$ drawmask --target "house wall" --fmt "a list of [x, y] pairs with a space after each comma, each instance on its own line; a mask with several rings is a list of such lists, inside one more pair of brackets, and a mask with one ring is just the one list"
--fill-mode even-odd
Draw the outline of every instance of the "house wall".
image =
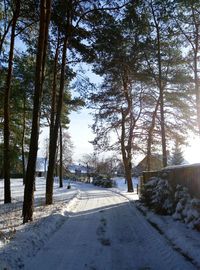
[[158, 170], [162, 169], [163, 166], [162, 161], [156, 158], [151, 158], [150, 160], [150, 164], [151, 170]]
[[[147, 170], [147, 157], [146, 157], [133, 169], [133, 173], [138, 176], [142, 174], [142, 172]], [[155, 157], [151, 157], [150, 159], [150, 163], [151, 171], [159, 170], [162, 169], [163, 165], [162, 167], [162, 161], [159, 159]]]

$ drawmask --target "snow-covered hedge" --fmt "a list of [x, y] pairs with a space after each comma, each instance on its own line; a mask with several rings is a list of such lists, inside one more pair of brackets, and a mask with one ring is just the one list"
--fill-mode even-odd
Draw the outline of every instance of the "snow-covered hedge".
[[143, 187], [141, 191], [141, 201], [151, 209], [153, 209], [156, 213], [166, 215], [172, 215], [175, 220], [179, 220], [187, 224], [188, 227], [195, 228], [200, 230], [200, 199], [192, 198], [189, 193], [187, 188], [180, 186], [182, 185], [177, 185], [177, 186], [174, 192], [167, 180], [166, 180], [155, 177], [152, 177]]
[[156, 177], [152, 177], [151, 180], [146, 183], [143, 188], [141, 192], [141, 200], [148, 206], [156, 212], [156, 213], [165, 215], [168, 214], [172, 214], [174, 205], [173, 194], [173, 192], [167, 180], [164, 180]]
[[189, 227], [193, 228], [200, 229], [200, 200], [195, 198], [192, 198], [189, 193], [187, 188], [180, 186], [182, 185], [177, 185], [175, 194], [175, 198], [176, 206], [175, 211], [173, 215], [173, 217], [175, 220], [179, 220], [185, 222]]

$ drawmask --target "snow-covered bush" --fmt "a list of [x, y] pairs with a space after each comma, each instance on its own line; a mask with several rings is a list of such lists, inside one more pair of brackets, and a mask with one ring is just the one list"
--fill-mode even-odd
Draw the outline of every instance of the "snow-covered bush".
[[97, 186], [105, 187], [106, 188], [110, 188], [114, 187], [115, 184], [113, 180], [112, 179], [101, 176], [96, 177], [93, 181], [93, 184]]
[[141, 191], [141, 196], [140, 200], [144, 203], [151, 209], [153, 209], [156, 213], [161, 214], [170, 214], [176, 220], [186, 223], [188, 227], [196, 229], [200, 231], [200, 199], [192, 198], [189, 193], [187, 188], [180, 185], [177, 185], [175, 192], [172, 189], [167, 180], [162, 179], [155, 177], [153, 177], [144, 185]]
[[148, 206], [151, 206], [151, 201], [153, 190], [156, 186], [159, 180], [160, 179], [156, 177], [152, 177], [149, 181], [142, 186], [141, 191], [140, 200]]
[[168, 181], [160, 178], [154, 177], [152, 177], [144, 186], [141, 193], [142, 193], [141, 200], [148, 206], [156, 212], [156, 213], [164, 215], [168, 214], [172, 214], [174, 205], [174, 201], [172, 189], [169, 184]]
[[195, 198], [192, 198], [189, 193], [187, 188], [183, 187], [180, 185], [179, 184], [176, 188], [175, 197], [176, 204], [175, 213], [174, 212], [173, 217], [175, 220], [179, 220], [186, 223], [188, 227], [200, 229], [200, 200]]

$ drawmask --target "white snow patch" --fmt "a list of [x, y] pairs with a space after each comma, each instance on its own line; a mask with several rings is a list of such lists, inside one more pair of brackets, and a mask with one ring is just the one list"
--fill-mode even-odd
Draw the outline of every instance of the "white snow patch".
[[200, 269], [200, 233], [187, 227], [186, 224], [176, 221], [170, 216], [160, 216], [155, 214], [138, 202], [136, 204], [139, 209], [145, 214], [146, 219], [150, 221], [150, 223], [155, 225], [164, 236], [171, 244], [173, 248], [177, 250], [185, 256], [189, 258], [193, 263], [195, 263], [198, 268], [196, 269]]
[[0, 225], [0, 269], [20, 269], [23, 267], [25, 259], [33, 256], [44, 244], [49, 238], [63, 223], [68, 217], [68, 211], [69, 213], [76, 203], [76, 198], [79, 193], [77, 183], [71, 183], [71, 189], [67, 189], [68, 182], [64, 181], [64, 188], [59, 188], [58, 182], [54, 182], [54, 205], [44, 206], [45, 196], [45, 178], [37, 178], [36, 183], [35, 201], [34, 222], [23, 225], [21, 214], [23, 195], [23, 186], [22, 179], [11, 179], [12, 197], [12, 204], [3, 204], [3, 181], [0, 181]]
[[137, 200], [139, 199], [139, 195], [136, 193], [138, 185], [139, 185], [139, 179], [135, 177], [132, 178], [133, 188], [134, 186], [134, 192], [127, 192], [127, 183], [126, 183], [124, 178], [122, 177], [116, 177], [112, 179], [114, 180], [116, 184], [116, 188], [109, 189], [120, 194], [126, 197], [127, 199], [132, 200]]

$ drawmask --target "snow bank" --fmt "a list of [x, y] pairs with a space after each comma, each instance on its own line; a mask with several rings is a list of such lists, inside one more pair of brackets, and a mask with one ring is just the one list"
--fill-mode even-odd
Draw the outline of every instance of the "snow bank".
[[[67, 187], [67, 183], [64, 182], [64, 188], [59, 188], [58, 182], [54, 184], [54, 204], [47, 206], [44, 205], [45, 191], [45, 183], [44, 179], [37, 179], [36, 183], [37, 185], [35, 195], [35, 201], [34, 222], [22, 225], [22, 219], [21, 214], [23, 194], [23, 187], [21, 179], [12, 179], [12, 191], [13, 203], [5, 205], [1, 204], [0, 215], [0, 270], [7, 269], [22, 269], [24, 266], [24, 261], [28, 258], [34, 256], [38, 251], [62, 225], [68, 217], [68, 213], [76, 206], [77, 198], [79, 195], [78, 183], [71, 183], [72, 188], [68, 191]], [[2, 201], [2, 186], [0, 182], [0, 198]]]
[[192, 261], [193, 264], [196, 265], [196, 269], [200, 269], [200, 235], [197, 231], [189, 229], [185, 224], [178, 221], [173, 220], [172, 216], [159, 216], [152, 212], [146, 207], [138, 201], [135, 204], [140, 211], [142, 212], [145, 217], [156, 230], [165, 237], [168, 242], [172, 247], [174, 249], [181, 253], [187, 260]]
[[[196, 269], [200, 269], [200, 236], [199, 232], [195, 230], [191, 230], [191, 227], [189, 227], [185, 224], [176, 220], [170, 215], [157, 215], [156, 213], [152, 212], [142, 203], [138, 200], [138, 196], [135, 194], [131, 194], [126, 192], [127, 188], [123, 183], [123, 181], [119, 180], [120, 184], [118, 187], [118, 192], [127, 198], [138, 208], [140, 212], [142, 212], [146, 220], [165, 238], [169, 245], [171, 245], [174, 250], [176, 250], [184, 256], [188, 260], [192, 262], [196, 267]], [[180, 200], [184, 195], [180, 192], [176, 194], [176, 200]], [[152, 183], [147, 185], [154, 184], [156, 187], [156, 183], [161, 179], [152, 179]], [[196, 207], [198, 203], [196, 199], [192, 199], [192, 204]], [[171, 202], [170, 205], [171, 208]]]
[[27, 258], [34, 256], [37, 252], [44, 244], [49, 238], [49, 236], [53, 234], [58, 228], [62, 226], [63, 223], [66, 219], [66, 217], [60, 214], [54, 214], [44, 218], [35, 223], [29, 225], [24, 227], [24, 228], [17, 232], [12, 242], [5, 246], [0, 252], [0, 269], [16, 269], [20, 269], [24, 267], [23, 261]]

